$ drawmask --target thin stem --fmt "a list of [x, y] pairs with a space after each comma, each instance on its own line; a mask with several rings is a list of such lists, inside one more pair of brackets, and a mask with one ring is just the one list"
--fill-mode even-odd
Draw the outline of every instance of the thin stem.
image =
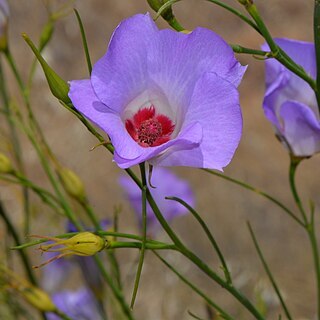
[[289, 178], [291, 190], [293, 197], [298, 208], [305, 222], [305, 230], [307, 231], [312, 250], [315, 271], [317, 282], [317, 310], [318, 320], [320, 320], [320, 268], [319, 251], [317, 241], [315, 228], [314, 223], [314, 213], [312, 208], [311, 213], [311, 221], [309, 222], [301, 200], [297, 190], [295, 182], [295, 178], [296, 170], [302, 159], [298, 159], [291, 155], [289, 173]]
[[[15, 242], [16, 246], [19, 246], [21, 242], [19, 236], [14, 227], [10, 219], [6, 213], [1, 201], [0, 202], [0, 215], [5, 223], [6, 226], [8, 231], [11, 235]], [[32, 270], [30, 262], [28, 257], [22, 249], [19, 253], [21, 259], [28, 278], [31, 283], [36, 286], [37, 286], [37, 281]], [[45, 320], [47, 319], [45, 313], [41, 312], [41, 317]]]
[[298, 159], [291, 157], [290, 164], [289, 173], [289, 177], [290, 187], [296, 204], [302, 216], [304, 222], [307, 227], [308, 221], [308, 219], [297, 191], [295, 183], [295, 178], [296, 170], [300, 162], [301, 162], [300, 159]]
[[274, 289], [277, 295], [288, 320], [292, 320], [292, 317], [286, 305], [278, 286], [271, 272], [260, 248], [252, 228], [249, 222], [247, 222], [248, 228], [253, 241], [257, 252], [265, 270]]
[[248, 4], [244, 6], [248, 12], [255, 22], [259, 30], [259, 32], [264, 38], [268, 44], [272, 53], [274, 58], [276, 59], [288, 69], [307, 82], [314, 91], [317, 89], [315, 80], [310, 77], [302, 67], [294, 62], [275, 42], [266, 26], [261, 17], [256, 6], [253, 2], [249, 1], [248, 0]]
[[181, 280], [200, 296], [211, 306], [219, 312], [224, 319], [229, 320], [234, 320], [231, 316], [215, 303], [203, 292], [197, 287], [193, 284], [185, 277], [179, 272], [169, 263], [163, 258], [155, 251], [153, 249], [153, 253], [173, 272], [178, 276], [180, 280]]
[[142, 249], [143, 245], [146, 249], [151, 250], [178, 250], [176, 246], [171, 244], [167, 244], [159, 242], [158, 243], [152, 242], [147, 242], [143, 244], [143, 242], [123, 242], [118, 241], [114, 242], [111, 242], [107, 248], [107, 249], [111, 249], [128, 248]]
[[256, 24], [251, 20], [240, 12], [232, 7], [218, 0], [207, 0], [207, 1], [215, 4], [225, 9], [233, 14], [237, 16], [242, 20], [253, 28], [259, 33], [260, 33], [260, 31]]
[[96, 254], [94, 258], [100, 271], [102, 275], [102, 276], [107, 283], [111, 289], [116, 298], [120, 304], [123, 311], [129, 320], [134, 320], [131, 310], [127, 304], [124, 298], [122, 291], [117, 288], [114, 283], [112, 279], [108, 273], [105, 269], [101, 260]]
[[262, 197], [266, 198], [275, 204], [279, 207], [298, 223], [302, 226], [305, 227], [304, 222], [297, 218], [293, 212], [278, 200], [272, 196], [264, 192], [259, 189], [241, 181], [227, 176], [209, 169], [201, 169], [204, 171], [216, 176], [233, 183], [238, 185], [255, 193], [262, 196]]
[[72, 320], [71, 318], [61, 311], [60, 310], [56, 310], [54, 313], [62, 319], [65, 320]]
[[264, 51], [255, 49], [248, 48], [235, 44], [230, 44], [230, 45], [235, 53], [244, 54], [249, 54], [257, 56], [260, 56], [267, 59], [272, 57], [272, 53], [268, 51]]
[[147, 229], [147, 216], [146, 207], [147, 209], [146, 202], [147, 204], [146, 195], [147, 185], [145, 168], [145, 164], [141, 162], [140, 166], [141, 178], [143, 186], [142, 191], [142, 241], [139, 259], [134, 286], [130, 307], [132, 309], [134, 305], [136, 297], [138, 290], [140, 280], [144, 261], [146, 245]]
[[91, 74], [92, 70], [92, 65], [89, 52], [87, 41], [83, 25], [79, 12], [75, 9], [74, 10], [74, 11], [76, 15], [80, 30], [83, 46], [85, 53], [86, 60], [88, 68], [89, 74]]
[[0, 175], [0, 180], [6, 181], [7, 182], [21, 185], [32, 190], [40, 197], [42, 201], [49, 205], [49, 206], [60, 214], [64, 214], [61, 211], [60, 203], [57, 198], [48, 191], [36, 185], [31, 181], [24, 177], [19, 173], [16, 173], [15, 178], [18, 180], [16, 180], [5, 175]]
[[188, 309], [188, 313], [193, 319], [200, 320], [206, 320], [204, 319], [199, 317], [193, 313], [189, 310]]
[[24, 172], [23, 164], [22, 159], [21, 152], [21, 148], [18, 135], [16, 129], [14, 125], [14, 121], [12, 120], [12, 116], [11, 111], [9, 107], [9, 101], [6, 84], [4, 77], [2, 66], [0, 60], [0, 91], [2, 95], [4, 108], [4, 112], [8, 123], [10, 132], [10, 136], [12, 140], [13, 149], [14, 157], [17, 163], [17, 165], [20, 171]]
[[157, 219], [163, 228], [179, 250], [180, 252], [213, 280], [224, 288], [238, 300], [255, 318], [259, 320], [263, 320], [263, 317], [250, 301], [235, 288], [231, 285], [226, 282], [221, 278], [198, 257], [192, 252], [186, 248], [179, 238], [174, 232], [166, 221], [154, 200], [148, 188], [147, 190], [147, 199]]
[[198, 222], [204, 231], [213, 247], [218, 255], [221, 262], [223, 271], [225, 275], [227, 283], [231, 285], [232, 285], [232, 281], [231, 277], [230, 272], [226, 263], [223, 255], [217, 243], [208, 227], [204, 221], [195, 209], [193, 208], [183, 200], [177, 197], [166, 197], [166, 199], [176, 201], [183, 205], [194, 217]]
[[[21, 241], [20, 240], [19, 236], [14, 227], [9, 217], [6, 213], [1, 201], [0, 202], [0, 215], [5, 223], [8, 231], [11, 235], [15, 242], [16, 246], [20, 246]], [[28, 277], [30, 281], [33, 285], [37, 285], [36, 279], [30, 266], [31, 266], [28, 257], [22, 249], [19, 253], [26, 272]]]

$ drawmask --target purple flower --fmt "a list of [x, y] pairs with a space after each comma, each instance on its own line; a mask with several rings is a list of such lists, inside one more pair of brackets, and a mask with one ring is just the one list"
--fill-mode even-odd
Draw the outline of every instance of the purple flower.
[[238, 63], [229, 45], [215, 33], [203, 28], [197, 28], [191, 34], [180, 33], [167, 29], [159, 31], [149, 14], [139, 14], [123, 21], [115, 30], [106, 53], [95, 65], [92, 72], [91, 79], [71, 81], [69, 96], [75, 107], [79, 111], [105, 131], [109, 136], [115, 148], [114, 161], [123, 169], [148, 160], [151, 165], [204, 167], [222, 170], [231, 160], [240, 140], [242, 125], [242, 120], [237, 87], [246, 69]]
[[[320, 133], [319, 112], [314, 91], [309, 86], [306, 82], [287, 69], [275, 59], [268, 59], [266, 62], [266, 92], [263, 104], [265, 115], [275, 128], [276, 134], [293, 155], [301, 157], [308, 157], [320, 151]], [[316, 64], [314, 43], [310, 43], [286, 39], [275, 39], [276, 43], [298, 64], [302, 66], [311, 77], [315, 78], [316, 74]], [[263, 49], [269, 50], [268, 46], [264, 44]]]
[[[75, 291], [67, 290], [54, 294], [52, 298], [54, 303], [60, 311], [64, 312], [68, 316], [73, 319], [82, 320], [98, 320], [102, 319], [99, 310], [98, 306], [90, 291], [85, 288], [82, 288]], [[52, 313], [47, 313], [48, 320], [60, 320], [60, 317]]]
[[[151, 193], [167, 221], [171, 221], [175, 217], [183, 215], [187, 213], [187, 209], [179, 203], [175, 201], [164, 199], [168, 196], [175, 196], [187, 202], [190, 206], [194, 206], [195, 202], [194, 195], [190, 186], [187, 182], [179, 178], [166, 168], [156, 167], [153, 172], [152, 177], [152, 183], [155, 188], [150, 188]], [[119, 180], [120, 184], [123, 188], [127, 197], [135, 212], [138, 218], [141, 227], [142, 213], [142, 200], [141, 191], [137, 185], [127, 176], [121, 176]], [[147, 218], [148, 232], [152, 234], [159, 225], [151, 207], [147, 203]]]
[[7, 29], [9, 12], [9, 8], [8, 4], [6, 0], [0, 0], [0, 51], [5, 50], [7, 47]]

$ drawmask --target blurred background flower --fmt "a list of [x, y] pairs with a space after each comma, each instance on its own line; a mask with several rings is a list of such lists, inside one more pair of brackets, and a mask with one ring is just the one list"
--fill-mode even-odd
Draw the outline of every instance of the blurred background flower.
[[8, 27], [9, 11], [9, 6], [7, 0], [0, 0], [0, 52], [6, 50], [7, 46], [7, 31]]
[[[81, 288], [76, 290], [64, 290], [60, 292], [55, 293], [52, 297], [53, 301], [59, 310], [63, 312], [72, 319], [83, 320], [101, 320], [103, 319], [98, 309], [97, 303], [93, 296], [91, 291], [85, 288]], [[47, 313], [48, 320], [60, 320], [60, 317], [51, 313]]]
[[[179, 178], [172, 172], [168, 169], [160, 167], [155, 167], [153, 170], [151, 179], [152, 187], [148, 183], [150, 191], [164, 216], [168, 222], [179, 216], [183, 215], [187, 213], [187, 209], [178, 202], [164, 199], [166, 198], [164, 197], [173, 196], [180, 198], [186, 202], [191, 206], [194, 207], [195, 203], [195, 198], [190, 184], [185, 180]], [[129, 176], [120, 176], [119, 182], [123, 189], [126, 197], [129, 201], [134, 210], [140, 226], [141, 228], [142, 220], [142, 205], [141, 190], [133, 181]], [[147, 204], [147, 228], [149, 234], [154, 234], [160, 227], [160, 226], [149, 204]]]

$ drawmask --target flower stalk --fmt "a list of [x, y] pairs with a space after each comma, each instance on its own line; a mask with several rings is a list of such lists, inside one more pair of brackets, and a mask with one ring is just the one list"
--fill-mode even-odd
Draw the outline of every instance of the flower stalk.
[[298, 166], [302, 160], [291, 155], [290, 161], [289, 174], [289, 179], [291, 191], [295, 202], [297, 207], [298, 208], [305, 223], [304, 229], [306, 230], [311, 246], [312, 253], [316, 278], [317, 296], [317, 312], [318, 320], [320, 320], [320, 260], [319, 251], [316, 234], [313, 215], [314, 215], [313, 208], [311, 212], [311, 218], [309, 222], [309, 220], [297, 190], [296, 185], [295, 179], [296, 171]]

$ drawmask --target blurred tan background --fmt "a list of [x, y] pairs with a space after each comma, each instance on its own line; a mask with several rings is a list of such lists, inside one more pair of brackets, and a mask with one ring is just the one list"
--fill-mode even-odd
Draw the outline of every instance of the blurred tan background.
[[[215, 235], [231, 267], [236, 283], [250, 298], [254, 299], [260, 291], [269, 304], [268, 319], [277, 319], [280, 309], [252, 244], [246, 224], [247, 219], [251, 222], [267, 260], [281, 288], [295, 319], [314, 319], [316, 310], [315, 284], [310, 245], [303, 230], [276, 206], [255, 194], [198, 170], [190, 168], [175, 168], [175, 172], [193, 184], [197, 199], [197, 209]], [[123, 198], [117, 179], [121, 172], [111, 161], [111, 156], [102, 148], [88, 152], [97, 143], [87, 130], [52, 97], [40, 69], [33, 88], [32, 104], [50, 145], [64, 165], [70, 167], [80, 175], [85, 183], [92, 204], [100, 217], [111, 217], [115, 205], [123, 204], [119, 230], [130, 232], [138, 232], [134, 214]], [[263, 62], [250, 56], [238, 55], [239, 60], [249, 67], [240, 87], [244, 124], [242, 141], [232, 162], [224, 172], [228, 175], [247, 182], [274, 195], [290, 207], [294, 208], [289, 189], [287, 175], [289, 160], [286, 151], [275, 138], [270, 124], [265, 120], [261, 106], [264, 92], [264, 77]], [[150, 254], [147, 258], [134, 311], [137, 319], [156, 320], [190, 319], [187, 309], [205, 318], [204, 302], [167, 270]], [[136, 13], [150, 11], [145, 0], [78, 0], [74, 3], [82, 18], [87, 34], [92, 61], [96, 60], [104, 54], [112, 32], [121, 20]], [[197, 26], [207, 27], [222, 35], [227, 42], [258, 49], [264, 40], [240, 20], [224, 10], [209, 2], [197, 0], [184, 0], [175, 5], [175, 14], [183, 26], [190, 30]], [[289, 0], [257, 0], [256, 3], [273, 36], [312, 41], [313, 1]], [[87, 78], [87, 71], [76, 17], [72, 14], [57, 22], [53, 38], [44, 54], [50, 64], [66, 80]], [[20, 70], [26, 76], [33, 57], [20, 35], [24, 31], [34, 40], [38, 39], [40, 31], [48, 16], [42, 0], [11, 0], [10, 45]], [[168, 258], [185, 274], [205, 289], [209, 296], [235, 315], [235, 319], [251, 319], [239, 304], [218, 286], [212, 283], [195, 268], [176, 256]], [[190, 215], [176, 220], [173, 224], [177, 231], [189, 246], [210, 265], [218, 269], [218, 258]], [[306, 204], [309, 199], [313, 199], [318, 209], [320, 204], [319, 193], [318, 155], [302, 164], [298, 174], [299, 188]], [[33, 197], [34, 221], [31, 233], [42, 234], [63, 233], [63, 223], [35, 197]], [[137, 252], [121, 251], [119, 255], [126, 279], [127, 298], [130, 298], [136, 265]], [[17, 226], [23, 223], [16, 190], [4, 184], [0, 184], [0, 197], [11, 210]], [[40, 184], [46, 185], [38, 160], [30, 145], [26, 142], [23, 147], [23, 155], [28, 165], [28, 175]], [[10, 81], [10, 91], [20, 100], [11, 72], [6, 68]], [[53, 9], [66, 1], [48, 1]], [[158, 25], [163, 28], [167, 27], [166, 23], [159, 18]], [[241, 10], [237, 1], [226, 1]], [[0, 237], [4, 236], [4, 229], [0, 222]], [[39, 259], [35, 253], [34, 262]]]

